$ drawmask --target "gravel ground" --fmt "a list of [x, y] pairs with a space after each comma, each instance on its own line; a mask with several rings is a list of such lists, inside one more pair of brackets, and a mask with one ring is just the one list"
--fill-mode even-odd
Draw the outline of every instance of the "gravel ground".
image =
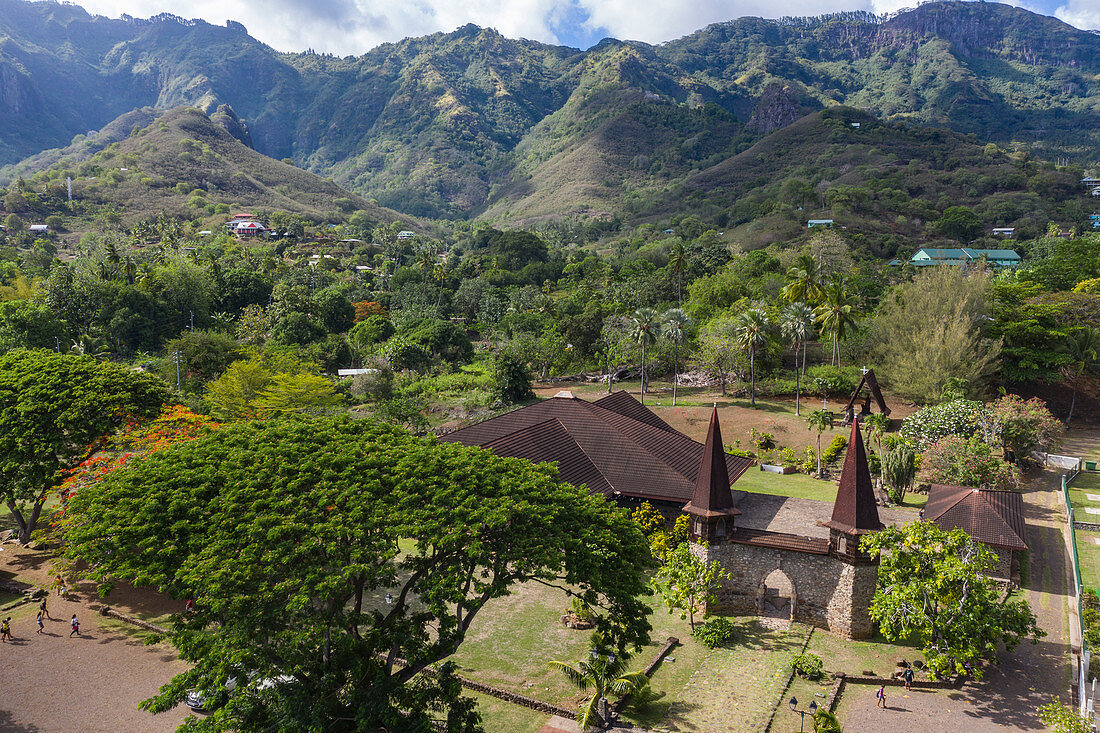
[[[184, 706], [157, 716], [138, 710], [138, 704], [156, 693], [158, 688], [187, 667], [167, 645], [145, 646], [142, 641], [119, 630], [118, 622], [105, 620], [89, 607], [88, 603], [103, 603], [89, 586], [80, 586], [62, 600], [51, 589], [47, 607], [53, 620], [45, 621], [45, 633], [38, 635], [35, 619], [38, 604], [25, 604], [2, 614], [11, 617], [14, 642], [0, 644], [0, 731], [19, 733], [41, 732], [46, 733], [156, 733], [174, 731], [190, 713]], [[49, 554], [4, 544], [0, 553], [0, 578], [11, 578], [48, 588], [53, 577]], [[179, 610], [180, 602], [149, 592], [121, 586], [106, 602], [128, 613], [152, 616]], [[81, 637], [70, 637], [69, 620], [75, 612], [81, 624]]]
[[[36, 634], [36, 605], [25, 605], [11, 612], [14, 642], [0, 644], [0, 730], [15, 732], [44, 732], [71, 733], [76, 731], [152, 733], [174, 731], [189, 714], [183, 706], [156, 717], [137, 708], [139, 702], [151, 696], [174, 675], [187, 667], [165, 646], [146, 646], [139, 640], [99, 624], [100, 618], [81, 603], [51, 597], [49, 601], [49, 611], [54, 620], [45, 622], [46, 633]], [[81, 635], [70, 637], [69, 619], [75, 612], [81, 623]]]

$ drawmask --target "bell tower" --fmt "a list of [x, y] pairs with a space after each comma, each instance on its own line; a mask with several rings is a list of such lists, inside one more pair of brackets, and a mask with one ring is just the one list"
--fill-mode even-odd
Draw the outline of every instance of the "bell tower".
[[831, 519], [824, 525], [830, 529], [829, 554], [844, 565], [841, 577], [827, 612], [829, 629], [852, 638], [869, 638], [873, 633], [873, 626], [868, 611], [877, 583], [878, 559], [860, 550], [860, 540], [863, 535], [885, 528], [879, 517], [864, 444], [859, 428], [859, 420], [854, 419], [844, 464]]
[[733, 504], [730, 482], [722, 440], [716, 405], [713, 410], [692, 499], [684, 506], [683, 511], [691, 517], [689, 536], [692, 541], [708, 545], [726, 544], [735, 529], [735, 517], [741, 513]]

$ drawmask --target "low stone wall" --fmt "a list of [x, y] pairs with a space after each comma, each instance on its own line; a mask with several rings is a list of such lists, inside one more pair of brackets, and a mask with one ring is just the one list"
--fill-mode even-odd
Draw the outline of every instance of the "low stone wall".
[[[541, 712], [574, 720], [576, 719], [576, 712], [487, 684], [468, 679], [458, 675], [453, 675], [463, 687], [518, 705]], [[429, 666], [420, 673], [435, 678], [439, 672]]]
[[162, 627], [123, 613], [117, 611], [108, 606], [102, 606], [97, 611], [102, 615], [117, 619], [122, 621], [159, 634], [166, 635], [170, 634], [169, 630]]
[[[833, 684], [822, 707], [830, 712], [834, 712], [847, 684], [883, 685], [904, 687], [904, 681], [899, 679], [868, 676], [849, 676], [843, 673], [837, 673]], [[915, 681], [911, 684], [911, 688], [922, 689], [957, 689], [962, 686], [964, 678], [960, 676], [956, 676], [949, 680], [935, 680]]]
[[1078, 521], [1074, 521], [1074, 528], [1085, 531], [1100, 532], [1100, 523]]

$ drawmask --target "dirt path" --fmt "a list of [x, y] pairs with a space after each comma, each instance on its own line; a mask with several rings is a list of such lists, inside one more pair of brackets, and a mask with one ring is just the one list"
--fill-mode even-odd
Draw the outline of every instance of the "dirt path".
[[[61, 733], [86, 732], [155, 733], [174, 731], [190, 713], [184, 706], [157, 716], [138, 710], [138, 703], [156, 694], [158, 688], [187, 667], [167, 645], [147, 646], [123, 624], [99, 616], [88, 604], [102, 604], [90, 584], [82, 584], [62, 599], [51, 589], [46, 605], [53, 620], [45, 620], [45, 634], [36, 634], [37, 604], [24, 604], [3, 615], [11, 615], [15, 643], [0, 643], [0, 731]], [[6, 544], [0, 553], [0, 577], [49, 588], [54, 574], [49, 553]], [[106, 602], [123, 611], [149, 618], [180, 610], [181, 603], [152, 592], [122, 586]], [[81, 624], [81, 635], [70, 637], [69, 619], [75, 612]]]
[[888, 709], [877, 710], [873, 687], [851, 686], [846, 690], [838, 713], [847, 730], [918, 730], [924, 733], [983, 733], [1046, 730], [1036, 715], [1037, 708], [1059, 694], [1065, 700], [1070, 690], [1072, 673], [1068, 653], [1068, 562], [1062, 532], [1064, 515], [1058, 496], [1058, 474], [1047, 471], [1024, 492], [1025, 512], [1030, 550], [1030, 576], [1024, 586], [1028, 600], [1047, 636], [1036, 644], [1023, 643], [1014, 653], [1002, 653], [1000, 666], [988, 670], [984, 679], [956, 690], [905, 693], [899, 688], [888, 689]]
[[[141, 640], [101, 624], [101, 618], [81, 603], [50, 597], [47, 605], [54, 620], [45, 622], [46, 633], [38, 635], [35, 619], [37, 605], [25, 605], [11, 613], [15, 642], [0, 644], [0, 730], [30, 733], [114, 732], [157, 733], [175, 731], [189, 713], [182, 707], [157, 716], [138, 710], [139, 702], [157, 693], [158, 687], [186, 668], [166, 646], [145, 646]], [[69, 619], [75, 612], [81, 623], [81, 636], [70, 637]]]

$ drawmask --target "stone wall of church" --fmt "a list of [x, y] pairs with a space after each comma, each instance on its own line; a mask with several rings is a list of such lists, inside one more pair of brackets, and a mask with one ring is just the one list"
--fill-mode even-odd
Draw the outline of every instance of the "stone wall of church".
[[845, 562], [832, 555], [823, 555], [734, 543], [708, 546], [692, 543], [692, 552], [706, 561], [718, 561], [731, 576], [717, 593], [717, 602], [706, 610], [720, 613], [738, 615], [755, 615], [762, 611], [765, 598], [766, 581], [770, 576], [782, 586], [790, 588], [793, 620], [811, 624], [849, 638], [868, 638], [874, 633], [868, 610], [877, 582], [877, 565]]

